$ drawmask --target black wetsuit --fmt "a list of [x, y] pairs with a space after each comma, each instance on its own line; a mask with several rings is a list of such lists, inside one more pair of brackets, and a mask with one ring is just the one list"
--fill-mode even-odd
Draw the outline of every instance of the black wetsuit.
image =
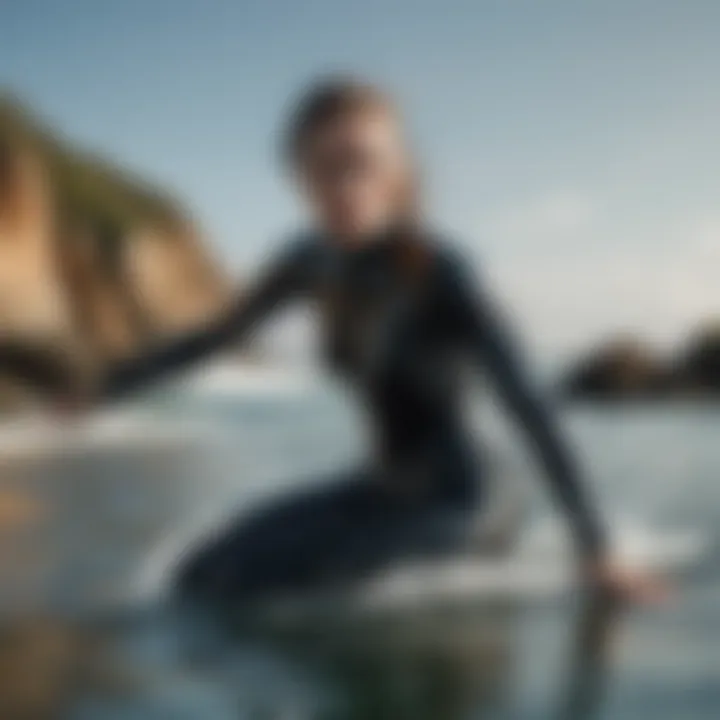
[[289, 300], [304, 297], [318, 306], [328, 365], [346, 379], [368, 412], [376, 443], [367, 465], [263, 507], [235, 523], [187, 561], [179, 577], [182, 588], [240, 598], [278, 589], [293, 589], [328, 580], [350, 579], [404, 555], [430, 553], [463, 540], [461, 534], [440, 537], [434, 521], [448, 513], [474, 512], [483, 501], [483, 471], [465, 422], [462, 403], [465, 392], [458, 363], [467, 359], [483, 367], [535, 447], [556, 493], [569, 515], [582, 551], [596, 553], [601, 541], [600, 530], [576, 480], [575, 471], [543, 405], [531, 391], [491, 301], [485, 297], [463, 261], [437, 241], [418, 241], [415, 248], [391, 234], [356, 249], [348, 249], [316, 236], [290, 242], [255, 285], [224, 317], [208, 328], [117, 369], [108, 380], [107, 395], [118, 395], [247, 337], [275, 309]]

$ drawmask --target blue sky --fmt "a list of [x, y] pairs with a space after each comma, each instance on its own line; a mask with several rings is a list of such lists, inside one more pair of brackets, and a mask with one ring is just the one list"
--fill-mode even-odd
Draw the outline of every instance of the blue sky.
[[276, 133], [289, 97], [318, 72], [351, 71], [382, 82], [397, 93], [406, 108], [424, 163], [431, 212], [471, 250], [539, 349], [557, 351], [576, 347], [599, 335], [633, 329], [664, 342], [675, 340], [695, 321], [720, 313], [719, 253], [720, 99], [720, 3], [715, 0], [544, 0], [365, 0], [356, 3], [339, 0], [62, 0], [4, 0], [0, 5], [0, 84], [17, 92], [68, 134], [175, 189], [191, 205], [219, 252], [239, 271], [254, 265], [296, 220], [297, 210], [273, 155]]

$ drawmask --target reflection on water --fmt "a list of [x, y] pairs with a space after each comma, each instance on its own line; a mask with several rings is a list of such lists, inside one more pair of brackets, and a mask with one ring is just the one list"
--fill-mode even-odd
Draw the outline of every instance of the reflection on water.
[[[500, 608], [490, 611], [378, 621], [358, 627], [305, 628], [294, 633], [265, 633], [251, 637], [227, 635], [222, 645], [200, 653], [187, 642], [187, 624], [175, 624], [157, 616], [105, 623], [62, 622], [37, 619], [4, 631], [0, 653], [0, 690], [2, 717], [15, 718], [165, 718], [347, 718], [351, 720], [461, 720], [472, 717], [517, 717], [514, 692], [514, 651], [513, 620], [517, 610]], [[605, 648], [616, 615], [609, 604], [588, 600], [577, 614], [574, 640], [568, 648], [568, 681], [555, 699], [556, 711], [541, 716], [563, 719], [590, 717], [600, 702]]]
[[512, 618], [515, 613], [510, 607], [493, 611], [447, 614], [433, 617], [421, 614], [411, 618], [396, 618], [370, 627], [366, 625], [331, 635], [325, 633], [302, 645], [298, 655], [310, 660], [324, 682], [334, 693], [336, 716], [361, 719], [378, 718], [464, 718], [484, 708], [499, 711], [505, 702], [512, 666]]

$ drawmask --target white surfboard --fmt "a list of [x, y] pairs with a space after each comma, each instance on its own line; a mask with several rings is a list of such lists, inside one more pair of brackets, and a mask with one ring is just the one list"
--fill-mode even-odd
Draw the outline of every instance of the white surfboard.
[[[577, 568], [569, 540], [560, 522], [540, 525], [525, 532], [513, 551], [501, 557], [489, 557], [471, 552], [459, 556], [400, 564], [386, 569], [365, 580], [339, 590], [320, 590], [281, 597], [251, 609], [242, 608], [243, 615], [272, 623], [302, 623], [319, 621], [364, 619], [400, 613], [481, 607], [497, 603], [534, 603], [563, 598], [578, 588]], [[622, 522], [613, 527], [609, 537], [612, 553], [619, 565], [668, 576], [698, 566], [708, 555], [712, 547], [709, 536], [696, 529], [663, 529], [647, 527], [635, 522]], [[189, 540], [173, 537], [150, 558], [137, 579], [136, 590], [144, 588], [143, 597], [168, 590], [171, 586], [173, 570]]]
[[[342, 591], [311, 593], [279, 599], [259, 609], [262, 618], [272, 621], [309, 621], [316, 619], [365, 617], [398, 613], [479, 607], [496, 603], [534, 603], [561, 598], [578, 588], [578, 577], [570, 548], [558, 542], [560, 534], [543, 529], [530, 532], [515, 551], [500, 559], [466, 556], [403, 565], [385, 570], [374, 577]], [[703, 532], [688, 529], [658, 530], [636, 526], [617, 527], [611, 535], [612, 553], [619, 565], [666, 576], [695, 567], [706, 558], [711, 549], [709, 538]]]

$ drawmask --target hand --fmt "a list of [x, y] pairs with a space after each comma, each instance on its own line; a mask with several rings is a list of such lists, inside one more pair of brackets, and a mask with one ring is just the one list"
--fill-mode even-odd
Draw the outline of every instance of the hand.
[[68, 417], [72, 418], [81, 417], [89, 411], [91, 405], [85, 399], [77, 397], [63, 397], [56, 401], [53, 405], [54, 414], [63, 417]]
[[59, 395], [53, 398], [50, 407], [51, 414], [60, 419], [70, 419], [72, 420], [84, 417], [92, 410], [95, 404], [91, 396], [87, 393], [76, 392]]
[[618, 564], [610, 559], [604, 557], [587, 563], [585, 567], [585, 576], [588, 582], [599, 590], [607, 593], [616, 601], [644, 604], [660, 604], [666, 602], [670, 594], [670, 589], [662, 578], [656, 576], [651, 573]]

